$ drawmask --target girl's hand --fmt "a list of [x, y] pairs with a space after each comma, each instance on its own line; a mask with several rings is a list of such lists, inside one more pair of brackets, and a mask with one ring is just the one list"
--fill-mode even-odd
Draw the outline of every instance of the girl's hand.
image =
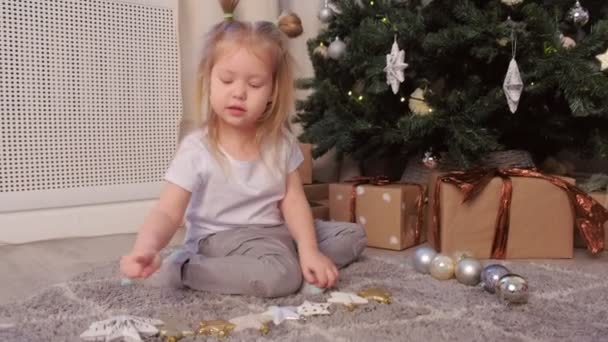
[[338, 269], [331, 260], [317, 249], [310, 248], [308, 249], [299, 250], [300, 262], [304, 278], [310, 283], [321, 288], [329, 288], [333, 287], [337, 280], [339, 275]]
[[122, 273], [129, 278], [146, 278], [158, 270], [161, 264], [161, 258], [158, 252], [133, 253], [132, 253], [121, 258], [120, 267]]

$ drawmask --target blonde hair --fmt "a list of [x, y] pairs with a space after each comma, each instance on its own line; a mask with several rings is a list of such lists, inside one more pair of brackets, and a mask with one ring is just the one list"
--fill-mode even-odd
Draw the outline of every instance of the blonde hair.
[[[302, 33], [301, 21], [296, 14], [288, 14], [280, 17], [278, 25], [267, 21], [248, 22], [235, 20], [233, 12], [239, 2], [238, 0], [219, 0], [224, 13], [225, 20], [213, 26], [206, 35], [198, 68], [195, 112], [200, 126], [207, 129], [207, 138], [212, 152], [220, 162], [223, 156], [219, 148], [219, 118], [213, 111], [209, 100], [210, 92], [210, 79], [211, 71], [221, 51], [218, 47], [223, 42], [233, 43], [250, 47], [270, 49], [273, 57], [273, 86], [271, 100], [268, 110], [259, 118], [256, 136], [256, 143], [260, 146], [267, 146], [271, 157], [276, 162], [283, 144], [284, 129], [291, 130], [288, 117], [294, 108], [294, 90], [293, 59], [288, 51], [287, 37], [294, 38]], [[262, 154], [262, 159], [271, 164], [266, 155]]]

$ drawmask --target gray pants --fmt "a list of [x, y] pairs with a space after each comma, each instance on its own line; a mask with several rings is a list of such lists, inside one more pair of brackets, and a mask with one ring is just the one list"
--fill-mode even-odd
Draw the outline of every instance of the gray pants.
[[[225, 231], [210, 236], [200, 242], [198, 255], [184, 250], [180, 250], [171, 255], [165, 262], [161, 271], [167, 272], [168, 280], [172, 286], [185, 286], [192, 289], [228, 294], [243, 294], [264, 297], [275, 297], [288, 295], [297, 292], [301, 286], [303, 277], [295, 244], [286, 226], [280, 226], [269, 228], [247, 228]], [[339, 269], [358, 259], [365, 248], [367, 242], [364, 230], [361, 225], [345, 222], [330, 222], [315, 220], [315, 227], [320, 251], [330, 258]]]

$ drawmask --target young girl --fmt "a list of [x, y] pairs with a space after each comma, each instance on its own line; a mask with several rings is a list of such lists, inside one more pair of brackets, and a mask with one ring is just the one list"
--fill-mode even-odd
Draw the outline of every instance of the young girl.
[[[366, 236], [361, 226], [353, 223], [313, 222], [311, 211], [305, 197], [297, 169], [303, 158], [297, 142], [288, 130], [288, 117], [294, 101], [292, 61], [287, 49], [286, 35], [293, 37], [302, 33], [300, 19], [293, 14], [283, 17], [278, 25], [268, 22], [251, 23], [234, 20], [232, 14], [239, 1], [220, 0], [226, 20], [214, 26], [208, 34], [199, 69], [203, 124], [201, 128], [184, 138], [165, 176], [166, 182], [158, 202], [144, 221], [131, 252], [121, 259], [121, 271], [129, 278], [148, 277], [160, 268], [160, 277], [166, 285], [229, 294], [245, 294], [266, 297], [284, 296], [296, 292], [302, 284], [302, 275], [309, 283], [322, 288], [332, 287], [338, 279], [338, 269], [357, 259], [366, 246]], [[187, 232], [184, 246], [161, 263], [159, 252], [171, 240], [185, 213]]]

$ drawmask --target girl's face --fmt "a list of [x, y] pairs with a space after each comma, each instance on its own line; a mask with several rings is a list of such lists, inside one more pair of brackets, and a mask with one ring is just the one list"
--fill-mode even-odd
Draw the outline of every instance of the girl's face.
[[237, 46], [226, 48], [218, 57], [211, 71], [210, 88], [210, 102], [212, 109], [223, 123], [238, 129], [248, 130], [257, 128], [256, 123], [270, 105], [273, 87], [273, 80], [272, 59], [269, 53], [255, 53], [250, 49], [244, 47]]

